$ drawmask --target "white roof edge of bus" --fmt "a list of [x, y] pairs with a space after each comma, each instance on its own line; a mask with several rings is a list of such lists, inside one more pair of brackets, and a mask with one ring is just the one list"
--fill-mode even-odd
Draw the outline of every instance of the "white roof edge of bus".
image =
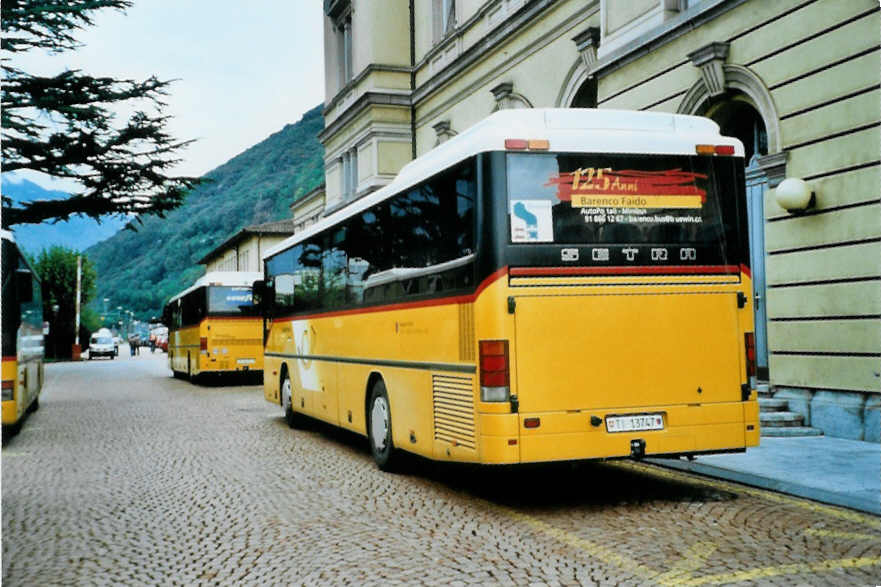
[[651, 154], [695, 155], [695, 144], [734, 145], [736, 156], [744, 156], [743, 145], [737, 138], [721, 136], [718, 124], [708, 118], [670, 113], [596, 109], [546, 109], [536, 108], [498, 111], [405, 165], [391, 183], [295, 234], [265, 251], [262, 256], [264, 260], [312, 236], [333, 225], [366, 209], [398, 192], [427, 179], [441, 170], [481, 152], [504, 151], [504, 139], [548, 139], [551, 151]]
[[189, 287], [172, 297], [168, 303], [170, 303], [182, 297], [198, 288], [212, 283], [227, 286], [252, 286], [253, 282], [259, 280], [263, 279], [263, 272], [243, 272], [221, 271], [215, 271], [207, 273], [199, 278]]

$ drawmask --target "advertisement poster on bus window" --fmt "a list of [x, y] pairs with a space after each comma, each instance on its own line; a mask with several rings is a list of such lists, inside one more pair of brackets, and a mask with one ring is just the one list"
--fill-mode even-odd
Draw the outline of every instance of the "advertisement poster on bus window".
[[569, 202], [571, 207], [580, 211], [586, 223], [604, 224], [610, 222], [633, 224], [698, 224], [702, 222], [702, 209], [706, 201], [706, 191], [697, 187], [696, 181], [706, 179], [707, 175], [675, 169], [653, 171], [624, 169], [585, 167], [569, 172], [552, 175], [546, 185], [556, 186], [558, 199], [562, 202]]

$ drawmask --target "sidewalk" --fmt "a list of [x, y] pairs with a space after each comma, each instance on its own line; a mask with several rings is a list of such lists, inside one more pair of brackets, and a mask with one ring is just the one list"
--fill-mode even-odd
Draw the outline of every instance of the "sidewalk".
[[728, 454], [698, 457], [695, 461], [660, 459], [645, 459], [654, 464], [745, 484], [870, 513], [881, 515], [881, 444], [826, 437], [808, 437], [784, 438], [762, 437], [759, 447], [749, 448], [745, 454]]

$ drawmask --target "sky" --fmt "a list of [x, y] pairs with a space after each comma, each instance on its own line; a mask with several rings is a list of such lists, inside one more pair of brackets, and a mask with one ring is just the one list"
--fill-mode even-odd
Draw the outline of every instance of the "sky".
[[[110, 9], [93, 13], [95, 26], [82, 30], [76, 37], [85, 45], [77, 50], [54, 55], [35, 51], [17, 56], [12, 64], [34, 74], [56, 74], [66, 69], [80, 69], [89, 74], [143, 80], [154, 74], [161, 80], [177, 79], [166, 98], [166, 113], [174, 117], [168, 128], [174, 138], [198, 140], [181, 153], [183, 160], [174, 174], [201, 176], [290, 123], [298, 121], [303, 113], [324, 101], [322, 1], [318, 0], [137, 0], [125, 14]], [[21, 173], [47, 189], [70, 189], [74, 187], [34, 174]]]

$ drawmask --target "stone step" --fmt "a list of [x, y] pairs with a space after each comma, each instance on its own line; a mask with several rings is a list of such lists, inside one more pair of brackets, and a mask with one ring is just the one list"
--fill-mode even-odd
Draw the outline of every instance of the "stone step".
[[789, 407], [788, 400], [768, 398], [759, 398], [758, 402], [761, 412], [781, 412], [788, 411]]
[[801, 414], [793, 412], [783, 411], [785, 412], [760, 412], [760, 423], [762, 428], [769, 427], [787, 427], [802, 426], [805, 417]]
[[800, 426], [796, 426], [794, 427], [777, 427], [761, 428], [760, 436], [767, 437], [793, 437], [816, 436], [823, 436], [823, 431], [815, 428]]

